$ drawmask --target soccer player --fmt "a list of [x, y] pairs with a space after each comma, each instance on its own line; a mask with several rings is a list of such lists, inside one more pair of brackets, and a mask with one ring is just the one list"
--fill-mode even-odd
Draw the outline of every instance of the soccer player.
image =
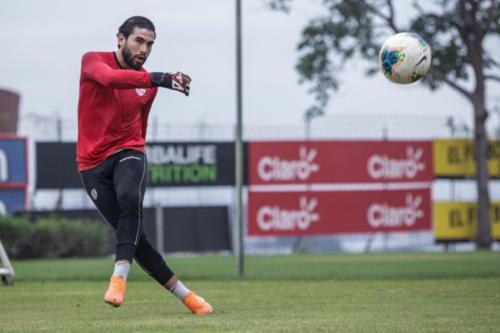
[[147, 162], [145, 154], [145, 142], [148, 116], [159, 87], [177, 91], [189, 96], [191, 77], [182, 73], [148, 72], [143, 67], [152, 49], [156, 36], [155, 27], [149, 19], [139, 16], [134, 16], [126, 20], [119, 28], [117, 36], [118, 50], [114, 52], [88, 52], [82, 57], [78, 111], [78, 127], [77, 160], [82, 181], [85, 189], [99, 211], [116, 233], [115, 267], [107, 290], [104, 297], [104, 301], [116, 307], [122, 304], [127, 283], [127, 276], [134, 258], [139, 265], [159, 283], [176, 296], [195, 314], [204, 315], [212, 312], [212, 306], [187, 288], [176, 277], [172, 271], [144, 233], [142, 223], [142, 206], [147, 179]]

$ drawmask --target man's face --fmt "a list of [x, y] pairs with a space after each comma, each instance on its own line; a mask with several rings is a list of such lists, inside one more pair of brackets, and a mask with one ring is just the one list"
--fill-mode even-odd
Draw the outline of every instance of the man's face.
[[139, 71], [146, 61], [152, 49], [155, 38], [155, 34], [154, 32], [144, 28], [134, 27], [134, 30], [126, 40], [124, 34], [119, 34], [118, 39], [118, 43], [120, 47], [119, 51], [120, 51], [124, 61], [129, 67]]

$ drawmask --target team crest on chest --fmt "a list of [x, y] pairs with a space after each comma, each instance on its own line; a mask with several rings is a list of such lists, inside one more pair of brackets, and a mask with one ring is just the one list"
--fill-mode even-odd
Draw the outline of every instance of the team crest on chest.
[[144, 88], [137, 88], [135, 89], [138, 96], [144, 96], [146, 92], [146, 89]]

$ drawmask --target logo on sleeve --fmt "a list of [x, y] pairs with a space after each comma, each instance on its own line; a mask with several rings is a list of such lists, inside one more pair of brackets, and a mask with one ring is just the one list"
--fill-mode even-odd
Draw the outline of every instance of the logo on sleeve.
[[135, 90], [138, 96], [144, 96], [146, 92], [146, 89], [144, 88], [136, 88]]

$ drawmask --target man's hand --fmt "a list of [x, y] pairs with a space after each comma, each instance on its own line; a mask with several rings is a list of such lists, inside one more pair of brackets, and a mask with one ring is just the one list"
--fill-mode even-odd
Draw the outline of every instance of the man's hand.
[[174, 89], [184, 93], [187, 97], [189, 95], [190, 91], [190, 85], [191, 79], [188, 75], [181, 73], [183, 72], [175, 71], [177, 72], [170, 73], [170, 74], [172, 81], [172, 89]]
[[170, 73], [166, 73], [156, 72], [151, 73], [151, 81], [153, 86], [161, 86], [169, 89], [176, 90], [183, 93], [188, 96], [190, 92], [190, 85], [191, 79], [189, 76], [178, 71]]

